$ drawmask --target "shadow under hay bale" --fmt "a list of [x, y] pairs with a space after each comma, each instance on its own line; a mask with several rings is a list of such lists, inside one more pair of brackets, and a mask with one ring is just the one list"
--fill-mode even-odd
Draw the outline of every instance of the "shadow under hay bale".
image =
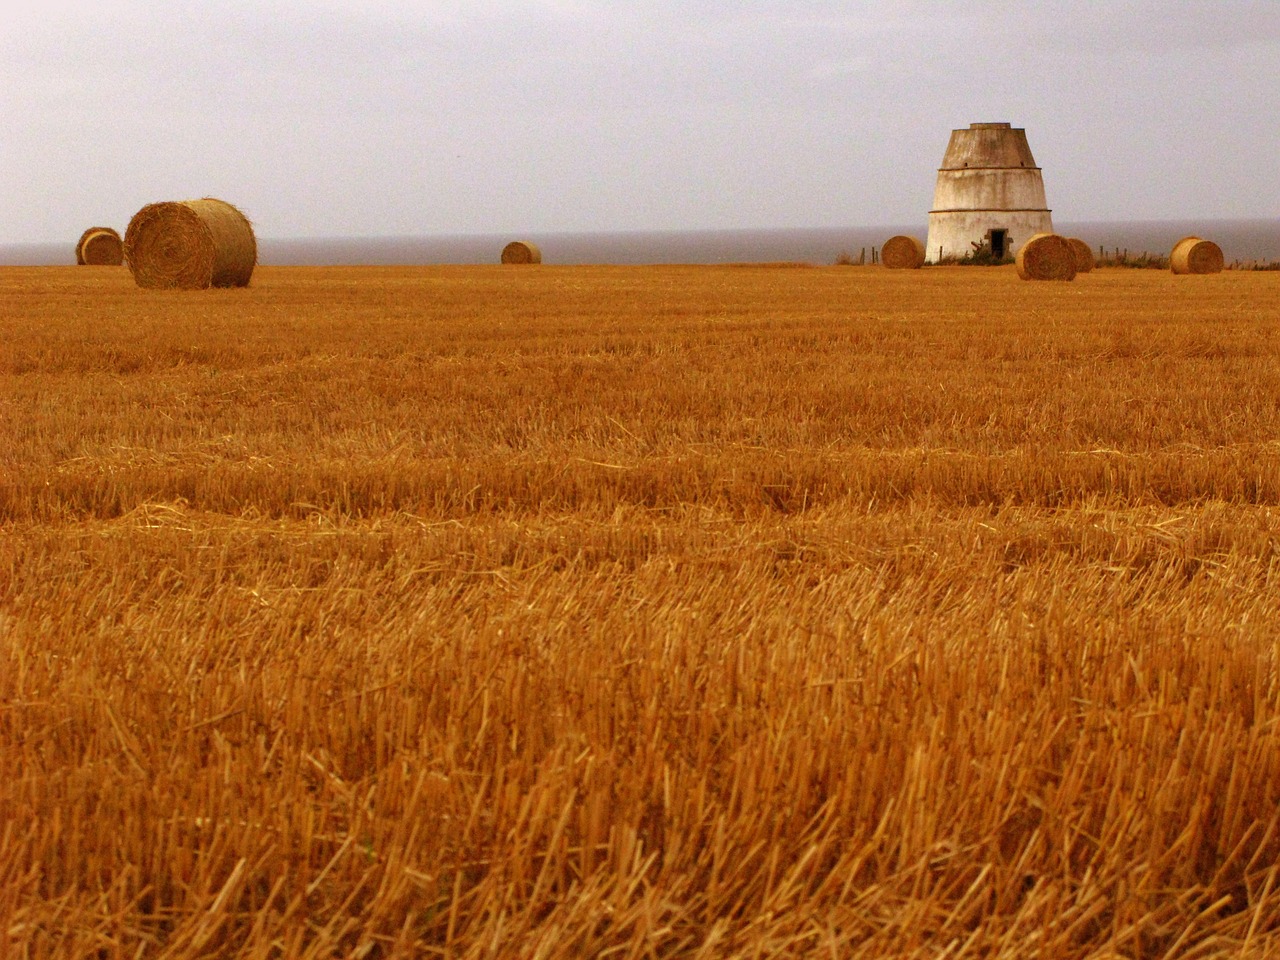
[[109, 227], [91, 227], [82, 234], [76, 245], [76, 265], [84, 265], [121, 266], [124, 260], [122, 240], [117, 231]]
[[1018, 275], [1024, 280], [1053, 280], [1072, 281], [1076, 273], [1076, 254], [1067, 239], [1057, 234], [1042, 233], [1034, 235], [1018, 250], [1015, 260]]
[[891, 269], [918, 269], [923, 266], [925, 259], [925, 248], [922, 242], [913, 236], [899, 235], [886, 240], [880, 252], [880, 260], [884, 267]]
[[1194, 236], [1190, 236], [1182, 239], [1174, 246], [1170, 258], [1170, 268], [1175, 275], [1201, 275], [1219, 273], [1224, 269], [1224, 254], [1216, 243]]
[[1086, 242], [1079, 238], [1066, 238], [1075, 255], [1075, 262], [1076, 274], [1089, 273], [1096, 267], [1096, 261], [1092, 249]]
[[235, 206], [214, 198], [149, 204], [135, 214], [127, 228], [124, 243], [125, 257], [138, 285], [145, 288], [205, 289], [211, 287], [242, 287], [248, 285], [257, 261], [256, 239], [250, 222]]
[[540, 264], [542, 260], [540, 249], [536, 244], [526, 241], [513, 241], [505, 246], [501, 254], [501, 263], [506, 264], [517, 264], [521, 265], [534, 264]]

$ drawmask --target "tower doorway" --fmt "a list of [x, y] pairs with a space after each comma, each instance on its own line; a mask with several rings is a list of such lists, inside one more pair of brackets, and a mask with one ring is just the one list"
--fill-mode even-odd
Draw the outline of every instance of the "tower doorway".
[[990, 246], [993, 258], [998, 260], [1002, 260], [1006, 257], [1008, 244], [1007, 230], [1003, 229], [992, 229], [990, 232]]

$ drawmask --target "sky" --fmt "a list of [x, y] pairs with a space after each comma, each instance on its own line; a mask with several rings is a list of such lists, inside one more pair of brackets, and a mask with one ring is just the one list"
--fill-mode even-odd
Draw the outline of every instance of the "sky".
[[1017, 0], [1011, 3], [776, 0], [206, 0], [0, 1], [0, 243], [73, 241], [87, 225], [124, 225], [147, 202], [217, 196], [241, 206], [264, 237], [386, 236], [478, 233], [787, 228], [925, 224], [949, 130], [976, 122], [1006, 121], [1025, 129], [1058, 221], [1280, 218], [1280, 1]]

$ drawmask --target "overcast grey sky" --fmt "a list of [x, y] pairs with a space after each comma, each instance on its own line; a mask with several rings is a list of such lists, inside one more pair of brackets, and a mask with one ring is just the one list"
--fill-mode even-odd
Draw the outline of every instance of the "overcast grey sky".
[[987, 3], [795, 0], [260, 0], [187, 2], [0, 0], [0, 243], [66, 240], [92, 224], [124, 225], [148, 201], [217, 195], [241, 206], [267, 237], [923, 224], [950, 129], [976, 121], [1007, 121], [1026, 128], [1056, 217], [1065, 221], [1280, 217], [1280, 3], [1275, 0], [1132, 0]]

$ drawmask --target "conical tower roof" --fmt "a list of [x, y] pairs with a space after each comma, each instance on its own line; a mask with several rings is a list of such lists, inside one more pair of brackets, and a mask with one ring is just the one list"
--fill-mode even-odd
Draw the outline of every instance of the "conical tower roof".
[[1026, 138], [1025, 129], [1011, 127], [1011, 123], [972, 123], [969, 128], [953, 130], [940, 170], [982, 169], [987, 168], [1025, 168], [1038, 169]]

